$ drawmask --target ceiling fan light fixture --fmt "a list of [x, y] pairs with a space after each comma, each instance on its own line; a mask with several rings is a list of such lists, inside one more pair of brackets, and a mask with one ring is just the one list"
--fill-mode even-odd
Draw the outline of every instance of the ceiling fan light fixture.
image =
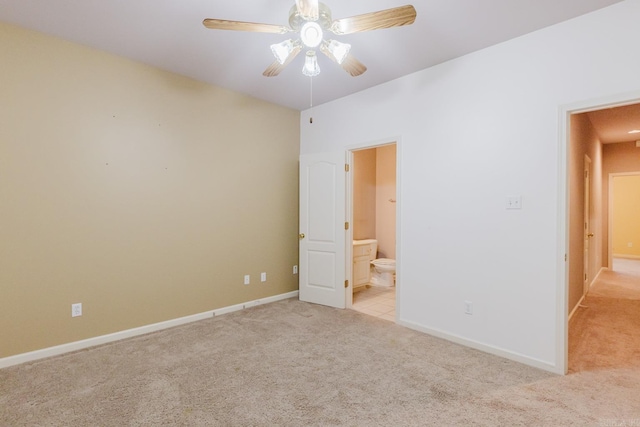
[[309, 77], [314, 77], [320, 74], [320, 68], [318, 64], [316, 52], [311, 50], [306, 52], [305, 63], [301, 73]]
[[335, 40], [329, 40], [324, 42], [326, 48], [333, 57], [333, 58], [338, 64], [342, 64], [345, 59], [349, 53], [351, 46], [350, 44], [346, 43], [339, 42]]
[[321, 42], [323, 37], [323, 33], [322, 29], [318, 23], [311, 21], [305, 23], [302, 27], [300, 31], [300, 36], [302, 41], [304, 45], [310, 48], [314, 48], [318, 46]]
[[284, 64], [287, 59], [293, 51], [295, 47], [295, 42], [291, 39], [275, 44], [270, 45], [273, 54], [276, 59], [280, 64]]

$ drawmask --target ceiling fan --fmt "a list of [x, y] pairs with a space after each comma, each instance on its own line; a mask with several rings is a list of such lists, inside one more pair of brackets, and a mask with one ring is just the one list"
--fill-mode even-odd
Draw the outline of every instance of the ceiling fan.
[[268, 77], [277, 76], [303, 49], [307, 49], [303, 74], [312, 77], [320, 73], [315, 49], [319, 49], [324, 54], [338, 64], [352, 76], [359, 76], [367, 70], [366, 66], [350, 54], [351, 44], [323, 38], [326, 32], [342, 35], [413, 24], [416, 18], [416, 11], [412, 4], [336, 20], [332, 19], [331, 10], [324, 4], [316, 0], [297, 0], [289, 12], [289, 26], [218, 19], [204, 19], [203, 25], [210, 29], [245, 31], [282, 34], [299, 33], [299, 38], [292, 38], [270, 46], [276, 60], [262, 74]]

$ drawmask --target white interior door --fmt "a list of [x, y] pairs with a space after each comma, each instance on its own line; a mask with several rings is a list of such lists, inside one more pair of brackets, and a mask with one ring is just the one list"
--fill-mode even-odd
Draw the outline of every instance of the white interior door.
[[299, 299], [303, 301], [339, 308], [345, 308], [345, 296], [346, 264], [345, 257], [347, 232], [345, 228], [346, 216], [345, 202], [346, 192], [345, 152], [302, 155], [300, 159], [300, 232], [299, 259], [300, 266], [299, 277]]

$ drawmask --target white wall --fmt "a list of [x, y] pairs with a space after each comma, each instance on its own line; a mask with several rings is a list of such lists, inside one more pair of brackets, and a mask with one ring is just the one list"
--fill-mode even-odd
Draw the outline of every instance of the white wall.
[[[564, 250], [558, 251], [558, 242], [564, 230], [558, 218], [563, 206], [559, 204], [561, 145], [560, 106], [640, 89], [640, 57], [636, 56], [639, 33], [640, 0], [627, 1], [333, 102], [314, 107], [312, 125], [307, 111], [301, 115], [301, 153], [328, 152], [371, 142], [398, 141], [400, 222], [399, 249], [399, 318], [401, 323], [501, 353], [518, 360], [557, 371], [562, 370], [561, 329], [557, 325], [561, 291]], [[505, 198], [510, 195], [522, 195], [523, 210], [505, 210]], [[464, 300], [473, 301], [473, 315], [464, 315]]]

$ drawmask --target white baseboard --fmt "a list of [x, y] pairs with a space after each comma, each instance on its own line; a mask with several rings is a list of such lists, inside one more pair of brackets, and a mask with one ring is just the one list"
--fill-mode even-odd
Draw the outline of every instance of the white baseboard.
[[620, 254], [612, 254], [612, 258], [619, 258], [636, 260], [640, 260], [640, 256], [636, 255]]
[[517, 353], [468, 339], [439, 330], [430, 328], [408, 321], [399, 320], [398, 324], [417, 331], [440, 338], [468, 347], [511, 360], [530, 366], [554, 373], [564, 375], [564, 372], [559, 367], [541, 360], [533, 358]]
[[569, 323], [571, 319], [574, 314], [580, 306], [586, 296], [586, 294], [584, 294], [580, 299], [576, 305], [574, 307], [568, 317], [568, 318]]
[[606, 267], [601, 267], [597, 274], [595, 276], [592, 280], [589, 285], [589, 290], [593, 285], [599, 278], [603, 271], [607, 271], [610, 269]]
[[291, 298], [298, 296], [299, 291], [294, 291], [287, 293], [273, 296], [257, 300], [250, 301], [205, 312], [170, 320], [100, 336], [47, 348], [0, 359], [0, 369], [24, 363], [79, 350], [116, 341], [166, 329], [185, 324], [241, 310], [247, 308]]
[[587, 293], [582, 296], [578, 302], [573, 308], [570, 313], [568, 317], [568, 321], [570, 321], [572, 317], [575, 313], [584, 300], [588, 293], [588, 292], [594, 284], [599, 278], [603, 271], [607, 271], [610, 270], [606, 267], [601, 267], [600, 269], [593, 279], [590, 283], [588, 287]]

